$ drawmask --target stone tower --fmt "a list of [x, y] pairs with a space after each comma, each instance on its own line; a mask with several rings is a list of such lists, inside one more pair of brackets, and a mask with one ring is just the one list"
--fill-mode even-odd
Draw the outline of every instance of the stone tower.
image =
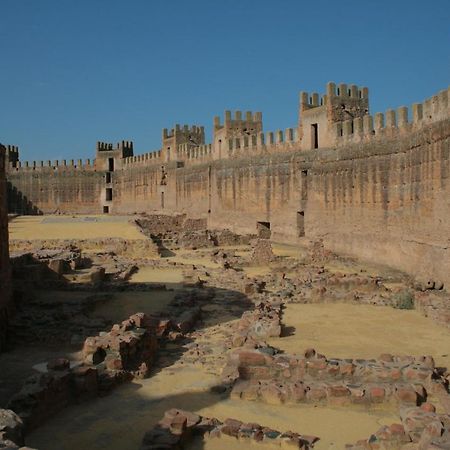
[[317, 93], [300, 92], [299, 120], [299, 135], [302, 140], [302, 146], [304, 150], [334, 146], [335, 138], [335, 124], [341, 122], [351, 119], [362, 117], [369, 114], [369, 97], [368, 88], [354, 85], [340, 84], [337, 86], [332, 82], [327, 83], [327, 90], [325, 95], [321, 96]]
[[244, 117], [241, 111], [236, 111], [232, 119], [231, 111], [225, 111], [225, 117], [224, 122], [222, 125], [218, 116], [214, 117], [214, 135], [213, 139], [214, 151], [213, 159], [220, 159], [226, 157], [229, 147], [229, 142], [233, 139], [244, 137], [254, 138], [263, 131], [262, 114], [263, 113], [259, 112], [252, 113], [251, 111], [247, 111]]

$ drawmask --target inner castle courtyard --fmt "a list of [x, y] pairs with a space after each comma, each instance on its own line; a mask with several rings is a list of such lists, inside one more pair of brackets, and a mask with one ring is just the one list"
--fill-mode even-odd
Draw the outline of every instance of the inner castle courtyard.
[[225, 111], [224, 117], [214, 117], [210, 143], [203, 125], [178, 125], [162, 131], [161, 148], [139, 154], [131, 141], [97, 143], [91, 160], [25, 161], [14, 142], [0, 146], [0, 448], [53, 450], [98, 449], [245, 449], [250, 448], [383, 449], [450, 449], [450, 284], [449, 88], [410, 106], [371, 114], [368, 87], [329, 82], [323, 94], [300, 92], [297, 127], [265, 132], [262, 112]]

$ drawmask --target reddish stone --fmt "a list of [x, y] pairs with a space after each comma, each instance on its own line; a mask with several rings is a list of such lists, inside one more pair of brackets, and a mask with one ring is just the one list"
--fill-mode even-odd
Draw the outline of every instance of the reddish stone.
[[305, 358], [309, 359], [314, 357], [316, 353], [315, 349], [311, 348], [309, 348], [305, 350], [304, 354]]
[[350, 392], [348, 388], [344, 386], [340, 385], [336, 385], [334, 386], [329, 386], [327, 390], [328, 395], [334, 397], [345, 397], [350, 395]]
[[183, 414], [179, 414], [177, 415], [171, 419], [170, 424], [170, 430], [172, 433], [181, 435], [185, 430], [187, 426], [187, 419]]
[[426, 402], [422, 404], [421, 404], [420, 408], [425, 411], [434, 413], [436, 410], [435, 406], [431, 403], [430, 402]]
[[319, 401], [326, 398], [327, 395], [326, 388], [322, 386], [313, 386], [315, 387], [310, 387], [310, 389], [306, 392], [306, 396], [308, 400], [313, 401]]
[[392, 424], [389, 426], [389, 430], [391, 434], [392, 435], [405, 435], [405, 430], [402, 424]]
[[245, 350], [239, 352], [239, 362], [241, 366], [267, 365], [266, 364], [266, 356], [261, 353], [257, 351], [245, 351]]
[[373, 386], [368, 389], [369, 394], [372, 401], [376, 402], [380, 402], [384, 400], [385, 394], [385, 389], [382, 387], [377, 386]]
[[395, 391], [395, 394], [397, 398], [400, 402], [407, 403], [416, 404], [417, 402], [417, 398], [418, 396], [415, 390], [411, 387], [397, 387]]

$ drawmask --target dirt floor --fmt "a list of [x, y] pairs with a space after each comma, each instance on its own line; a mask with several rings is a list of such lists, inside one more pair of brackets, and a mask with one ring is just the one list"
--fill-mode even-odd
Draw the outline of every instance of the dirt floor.
[[[102, 320], [106, 323], [118, 323], [136, 312], [155, 313], [166, 310], [180, 292], [188, 292], [194, 283], [202, 281], [215, 292], [214, 300], [202, 307], [203, 320], [185, 340], [164, 344], [148, 379], [134, 381], [115, 389], [111, 394], [66, 408], [27, 436], [26, 445], [43, 450], [109, 450], [138, 449], [144, 434], [156, 424], [170, 408], [184, 409], [221, 420], [231, 417], [246, 422], [254, 422], [280, 430], [320, 436], [316, 449], [343, 449], [344, 445], [367, 437], [383, 425], [399, 422], [398, 408], [391, 405], [330, 407], [311, 404], [275, 405], [230, 398], [229, 393], [210, 389], [222, 383], [221, 373], [230, 350], [229, 340], [242, 313], [249, 305], [235, 299], [249, 282], [261, 281], [266, 287], [261, 295], [276, 296], [286, 288], [271, 286], [271, 274], [288, 270], [288, 277], [300, 277], [304, 267], [296, 263], [308, 253], [292, 245], [273, 244], [275, 260], [265, 263], [245, 262], [232, 271], [225, 271], [220, 262], [213, 258], [211, 248], [188, 249], [184, 248], [170, 249], [171, 257], [151, 262], [135, 261], [140, 269], [120, 285], [95, 286], [95, 295], [108, 293], [108, 299], [83, 312], [88, 320]], [[438, 365], [450, 366], [450, 332], [416, 311], [347, 302], [306, 304], [287, 301], [282, 314], [283, 330], [282, 337], [270, 338], [267, 343], [289, 354], [300, 354], [311, 347], [328, 357], [347, 358], [375, 358], [383, 353], [417, 355], [432, 354]], [[121, 237], [127, 239], [144, 239], [145, 235], [126, 217], [85, 216], [77, 217], [46, 216], [42, 217], [19, 217], [10, 222], [10, 239], [80, 239], [100, 237]], [[52, 345], [18, 346], [0, 356], [0, 402], [6, 403], [7, 394], [17, 390], [36, 365], [58, 356], [66, 356], [75, 361], [83, 344], [65, 345], [56, 343]], [[389, 273], [387, 269], [338, 259], [320, 264], [320, 274], [324, 271], [372, 276]], [[239, 443], [229, 438], [196, 440], [187, 448], [193, 450], [216, 450], [248, 448], [248, 443]], [[38, 292], [37, 298], [49, 302], [80, 302], [87, 291], [85, 286], [66, 295], [53, 289]], [[223, 247], [243, 260], [251, 254], [251, 247], [247, 245]], [[168, 287], [143, 290], [149, 284], [163, 284]], [[199, 358], [192, 349], [198, 347], [206, 350]], [[386, 283], [401, 284], [393, 275]]]
[[69, 216], [47, 215], [45, 216], [20, 216], [15, 218], [9, 222], [9, 231], [10, 239], [81, 239], [104, 238], [114, 237], [128, 239], [144, 239], [145, 237], [134, 224], [130, 223], [130, 217], [126, 216]]
[[308, 348], [313, 348], [329, 357], [346, 358], [376, 358], [383, 353], [391, 353], [418, 356], [432, 354], [438, 364], [450, 368], [450, 333], [442, 327], [436, 327], [430, 320], [413, 310], [402, 310], [381, 306], [341, 304], [287, 304], [284, 311], [283, 322], [290, 335], [269, 340], [270, 344], [283, 350], [287, 353], [301, 353]]

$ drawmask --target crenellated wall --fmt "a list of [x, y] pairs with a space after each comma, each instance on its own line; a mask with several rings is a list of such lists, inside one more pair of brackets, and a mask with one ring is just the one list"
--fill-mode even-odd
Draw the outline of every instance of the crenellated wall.
[[100, 209], [100, 194], [102, 173], [95, 170], [95, 165], [88, 160], [83, 165], [80, 159], [77, 164], [72, 160], [68, 166], [65, 161], [56, 161], [44, 163], [28, 163], [9, 170], [7, 177], [8, 203], [8, 209], [11, 213], [24, 214], [35, 214], [65, 212], [76, 213], [98, 213]]
[[[450, 189], [448, 185], [450, 116], [447, 90], [413, 107], [411, 117], [405, 107], [372, 116], [368, 114], [368, 88], [329, 83], [325, 96], [302, 94], [300, 106], [301, 118], [298, 129], [263, 133], [261, 113], [235, 113], [234, 118], [226, 111], [224, 124], [215, 118], [215, 139], [213, 143], [196, 145], [188, 139], [203, 141], [203, 127], [176, 127], [173, 132], [164, 131], [163, 140], [178, 138], [184, 141], [171, 148], [169, 160], [164, 149], [134, 156], [132, 143], [97, 145], [96, 161], [85, 165], [60, 162], [47, 165], [17, 162], [9, 170], [10, 191], [18, 197], [10, 196], [10, 210], [43, 212], [88, 213], [108, 212], [113, 213], [185, 213], [190, 217], [207, 219], [209, 227], [229, 228], [237, 232], [254, 233], [257, 222], [270, 222], [273, 240], [294, 242], [320, 238], [331, 249], [376, 262], [384, 263], [415, 274], [450, 283]], [[219, 153], [216, 140], [223, 139]]]
[[6, 189], [5, 169], [6, 159], [5, 161], [6, 151], [5, 147], [0, 144], [0, 352], [6, 347], [8, 318], [10, 314], [11, 288], [9, 255], [8, 232], [8, 217], [7, 212]]

